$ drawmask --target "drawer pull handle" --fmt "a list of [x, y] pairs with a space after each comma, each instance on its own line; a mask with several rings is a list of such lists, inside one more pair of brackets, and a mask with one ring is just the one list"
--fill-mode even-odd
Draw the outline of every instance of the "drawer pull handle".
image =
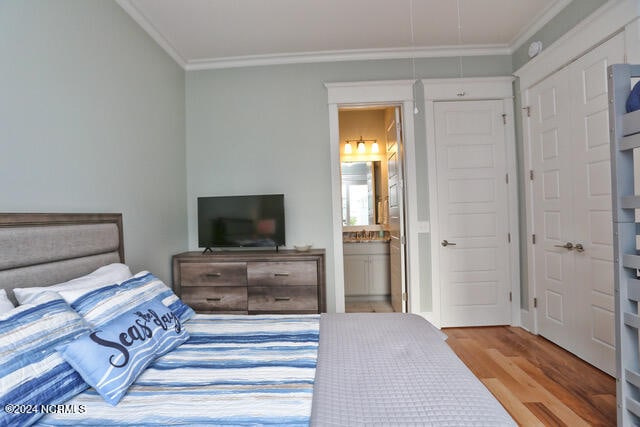
[[206, 298], [206, 301], [209, 302], [219, 302], [223, 299], [220, 297], [215, 297], [213, 298]]
[[275, 297], [275, 301], [289, 301], [292, 299], [289, 297]]
[[206, 277], [220, 277], [223, 275], [220, 273], [208, 273], [207, 272]]
[[289, 273], [274, 273], [274, 276], [277, 277], [285, 277], [289, 276]]

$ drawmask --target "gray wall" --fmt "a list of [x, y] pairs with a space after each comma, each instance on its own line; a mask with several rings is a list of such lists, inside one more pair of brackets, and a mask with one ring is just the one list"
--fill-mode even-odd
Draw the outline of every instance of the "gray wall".
[[[190, 72], [186, 74], [114, 2], [95, 0], [5, 0], [0, 3], [0, 55], [5, 58], [0, 73], [0, 211], [22, 211], [123, 212], [127, 260], [134, 270], [147, 268], [169, 281], [171, 254], [197, 246], [196, 196], [207, 195], [283, 192], [286, 196], [288, 246], [306, 242], [328, 249], [327, 271], [329, 308], [334, 304], [328, 136], [328, 113], [323, 82], [402, 79], [413, 78], [409, 60], [366, 61], [292, 65]], [[607, 1], [603, 0], [575, 0], [511, 56], [462, 58], [462, 73], [465, 77], [507, 75], [526, 63], [529, 42], [540, 39], [546, 47]], [[419, 83], [415, 91], [421, 114], [415, 116], [419, 220], [428, 220], [426, 153], [422, 90]], [[457, 58], [417, 59], [416, 78], [460, 77]], [[519, 167], [522, 172], [522, 131], [516, 120]], [[430, 270], [427, 252], [421, 249], [421, 275]], [[523, 262], [523, 304], [526, 299], [526, 266]], [[516, 81], [516, 111], [520, 111], [519, 87]]]
[[[574, 0], [529, 39], [518, 49], [512, 54], [512, 64], [514, 73], [529, 61], [528, 48], [532, 41], [543, 41], [543, 50], [554, 42], [605, 3], [608, 0]], [[514, 99], [516, 115], [515, 120], [517, 162], [518, 162], [520, 224], [519, 225], [521, 238], [520, 243], [521, 285], [521, 308], [527, 309], [530, 301], [528, 280], [527, 247], [527, 240], [531, 237], [526, 235], [525, 183], [529, 172], [524, 169], [524, 160], [521, 110], [522, 106], [519, 79], [514, 81]]]
[[[186, 81], [187, 151], [187, 198], [190, 248], [197, 248], [197, 220], [196, 197], [201, 196], [271, 193], [285, 193], [287, 247], [301, 243], [313, 243], [314, 247], [327, 248], [327, 298], [329, 311], [334, 310], [334, 263], [332, 249], [331, 189], [327, 92], [322, 82], [409, 79], [413, 77], [411, 63], [407, 60], [385, 60], [255, 67], [187, 72]], [[418, 176], [420, 219], [428, 219], [425, 128], [424, 113], [415, 115], [416, 147]], [[464, 58], [462, 67], [465, 76], [486, 76], [509, 75], [511, 71], [511, 56]], [[457, 57], [416, 60], [416, 78], [455, 77], [459, 75]], [[417, 87], [418, 105], [423, 104], [421, 87]], [[428, 254], [421, 253], [422, 263], [428, 268]]]
[[3, 60], [0, 69], [0, 211], [123, 212], [126, 257], [133, 270], [148, 269], [168, 282], [170, 278], [170, 255], [187, 248], [185, 145], [184, 72], [114, 1], [94, 0], [2, 0], [0, 4], [0, 56]]
[[601, 6], [605, 4], [608, 0], [574, 0], [563, 9], [552, 19], [530, 38], [518, 49], [512, 54], [513, 68], [514, 71], [522, 67], [525, 63], [529, 61], [528, 50], [530, 43], [534, 41], [541, 41], [543, 45], [543, 49], [550, 45]]

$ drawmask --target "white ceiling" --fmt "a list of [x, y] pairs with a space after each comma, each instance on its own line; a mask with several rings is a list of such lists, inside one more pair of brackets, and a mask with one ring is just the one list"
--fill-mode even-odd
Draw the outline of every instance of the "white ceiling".
[[[187, 69], [198, 69], [267, 64], [359, 59], [496, 54], [510, 54], [570, 2], [567, 0], [179, 0], [116, 0], [178, 63]], [[460, 32], [458, 28], [458, 4], [460, 13]], [[414, 28], [412, 37], [411, 20]]]

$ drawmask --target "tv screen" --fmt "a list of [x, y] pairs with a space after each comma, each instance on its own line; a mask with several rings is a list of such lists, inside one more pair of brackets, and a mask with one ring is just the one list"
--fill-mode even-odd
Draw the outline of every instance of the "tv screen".
[[199, 246], [204, 248], [223, 247], [275, 247], [285, 245], [284, 200], [284, 194], [264, 195], [203, 197], [198, 197], [198, 232]]

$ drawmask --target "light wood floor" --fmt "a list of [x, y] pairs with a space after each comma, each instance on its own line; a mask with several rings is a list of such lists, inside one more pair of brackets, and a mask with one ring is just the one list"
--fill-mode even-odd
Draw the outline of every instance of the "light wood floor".
[[442, 330], [448, 335], [448, 344], [503, 405], [519, 425], [527, 426], [541, 425], [550, 426], [616, 426], [615, 380], [611, 377], [545, 339], [531, 334], [520, 328], [503, 326], [499, 327], [465, 328], [446, 328]]

